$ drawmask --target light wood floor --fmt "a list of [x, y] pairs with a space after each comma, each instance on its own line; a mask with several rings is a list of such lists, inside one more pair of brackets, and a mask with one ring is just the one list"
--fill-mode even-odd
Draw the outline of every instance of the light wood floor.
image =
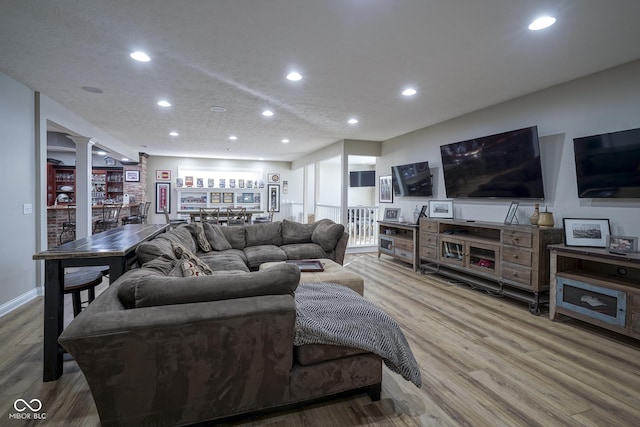
[[[373, 403], [363, 394], [251, 419], [242, 420], [232, 425], [284, 427], [381, 426], [640, 426], [640, 342], [569, 319], [551, 323], [546, 315], [532, 316], [524, 303], [488, 295], [434, 276], [415, 273], [404, 264], [370, 254], [347, 255], [346, 267], [365, 277], [365, 296], [377, 303], [400, 323], [419, 363], [423, 374], [423, 386], [420, 390], [385, 368], [381, 400]], [[0, 425], [97, 426], [99, 421], [87, 384], [73, 361], [65, 362], [64, 374], [57, 382], [41, 383], [42, 298], [39, 298], [0, 319], [0, 399], [2, 406]], [[42, 400], [47, 421], [7, 420], [17, 398]]]

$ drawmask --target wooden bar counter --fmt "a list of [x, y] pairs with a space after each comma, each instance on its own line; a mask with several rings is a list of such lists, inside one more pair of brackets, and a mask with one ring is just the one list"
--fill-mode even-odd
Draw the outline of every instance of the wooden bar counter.
[[[50, 248], [60, 245], [59, 237], [62, 230], [62, 223], [68, 221], [67, 204], [59, 204], [61, 205], [47, 206], [47, 235], [48, 247]], [[138, 203], [122, 205], [120, 217], [126, 217], [132, 214], [132, 209], [135, 213]], [[102, 218], [102, 205], [92, 205], [92, 224], [97, 220]]]

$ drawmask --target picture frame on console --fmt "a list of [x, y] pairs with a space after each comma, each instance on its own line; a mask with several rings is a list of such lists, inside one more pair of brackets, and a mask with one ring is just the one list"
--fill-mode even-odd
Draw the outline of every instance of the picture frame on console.
[[379, 176], [379, 203], [393, 203], [393, 193], [392, 178], [391, 174], [386, 176]]
[[627, 254], [638, 253], [638, 237], [622, 236], [613, 236], [609, 235], [611, 236], [607, 236], [607, 249], [610, 253], [617, 254]]
[[610, 234], [610, 224], [609, 219], [575, 218], [563, 218], [565, 246], [586, 247], [607, 248], [607, 241]]
[[432, 218], [453, 219], [454, 215], [453, 208], [453, 200], [429, 200], [429, 217]]
[[508, 225], [512, 224], [515, 219], [517, 225], [517, 223], [518, 223], [515, 215], [519, 206], [519, 202], [511, 202], [511, 204], [508, 211], [504, 221], [504, 224]]
[[393, 222], [397, 222], [399, 221], [401, 209], [399, 208], [386, 208], [385, 207], [383, 220], [386, 221]]

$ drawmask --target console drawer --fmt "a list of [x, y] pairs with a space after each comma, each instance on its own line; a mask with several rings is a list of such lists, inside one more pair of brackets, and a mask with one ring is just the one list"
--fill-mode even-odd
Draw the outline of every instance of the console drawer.
[[404, 259], [411, 263], [413, 263], [413, 252], [402, 249], [400, 249], [396, 247], [394, 254], [396, 257]]
[[424, 233], [423, 231], [420, 235], [420, 243], [427, 246], [437, 246], [437, 235], [429, 233]]
[[426, 231], [434, 233], [436, 233], [438, 229], [438, 223], [435, 222], [421, 221], [420, 226], [420, 230], [422, 231]]
[[405, 239], [399, 239], [397, 238], [393, 240], [395, 240], [395, 244], [396, 250], [401, 249], [406, 251], [413, 252], [413, 241]]
[[533, 237], [531, 233], [515, 231], [508, 230], [504, 230], [502, 235], [503, 243], [507, 245], [511, 245], [516, 246], [530, 248], [532, 247]]
[[420, 256], [421, 258], [426, 259], [437, 260], [437, 254], [436, 249], [435, 247], [425, 246], [422, 245], [421, 248], [420, 252]]
[[508, 262], [530, 267], [532, 266], [532, 252], [524, 250], [511, 247], [503, 247], [502, 256], [502, 260]]
[[502, 264], [502, 275], [503, 279], [508, 280], [526, 285], [527, 287], [531, 287], [531, 277], [532, 273], [530, 269], [513, 265]]

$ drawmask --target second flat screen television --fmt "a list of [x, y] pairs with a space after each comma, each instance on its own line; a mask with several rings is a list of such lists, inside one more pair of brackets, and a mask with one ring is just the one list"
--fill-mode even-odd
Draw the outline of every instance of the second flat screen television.
[[440, 146], [447, 198], [497, 198], [520, 199], [544, 199], [543, 184], [537, 126], [520, 129]]
[[392, 180], [395, 196], [423, 197], [428, 197], [432, 196], [432, 186], [429, 164], [426, 160], [425, 162], [414, 163], [396, 166], [392, 166]]

